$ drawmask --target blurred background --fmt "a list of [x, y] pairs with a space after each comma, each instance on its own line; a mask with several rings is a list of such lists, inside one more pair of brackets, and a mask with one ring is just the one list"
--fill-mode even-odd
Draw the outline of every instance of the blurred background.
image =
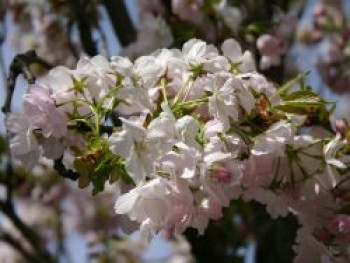
[[[350, 26], [348, 16], [350, 9], [350, 0], [145, 0], [1, 0], [0, 11], [0, 105], [4, 103], [10, 64], [16, 54], [33, 50], [51, 67], [62, 65], [74, 68], [80, 57], [101, 54], [107, 57], [121, 55], [134, 59], [160, 48], [181, 47], [183, 43], [192, 38], [200, 38], [219, 47], [226, 38], [236, 38], [243, 48], [252, 51], [255, 57], [257, 68], [277, 84], [281, 84], [310, 69], [308, 84], [329, 100], [337, 102], [336, 117], [350, 119], [350, 43]], [[27, 262], [38, 262], [22, 253], [30, 249], [42, 254], [43, 263], [47, 252], [59, 262], [83, 263], [88, 262], [221, 262], [254, 262], [285, 263], [292, 262], [294, 253], [292, 248], [298, 224], [292, 216], [272, 221], [260, 204], [235, 201], [225, 212], [223, 218], [210, 224], [204, 236], [200, 236], [194, 231], [188, 230], [183, 237], [170, 237], [161, 233], [149, 247], [138, 241], [137, 233], [130, 236], [126, 229], [132, 230], [133, 226], [113, 213], [113, 206], [118, 190], [110, 185], [104, 193], [94, 196], [88, 191], [79, 189], [75, 184], [58, 176], [52, 168], [52, 163], [44, 160], [31, 171], [16, 167], [13, 185], [15, 214], [0, 207], [0, 263]], [[8, 187], [4, 180], [6, 171], [5, 138], [0, 139], [0, 199], [4, 196]], [[19, 77], [13, 99], [13, 112], [20, 109], [19, 99], [26, 90], [26, 82]], [[48, 70], [36, 63], [32, 68], [38, 78]], [[0, 114], [1, 121], [0, 132], [5, 133], [4, 116]], [[33, 248], [33, 244], [40, 245], [43, 249]]]

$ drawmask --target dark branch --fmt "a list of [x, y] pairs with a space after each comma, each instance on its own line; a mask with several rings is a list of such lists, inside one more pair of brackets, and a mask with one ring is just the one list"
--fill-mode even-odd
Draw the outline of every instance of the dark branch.
[[53, 66], [41, 58], [37, 56], [36, 52], [32, 50], [22, 54], [18, 54], [13, 60], [10, 66], [9, 73], [7, 80], [7, 93], [4, 105], [2, 108], [3, 113], [6, 114], [11, 111], [11, 104], [17, 78], [22, 73], [24, 77], [28, 82], [30, 84], [34, 84], [35, 80], [35, 77], [30, 70], [30, 65], [35, 63], [39, 64], [45, 68], [49, 70]]
[[19, 241], [14, 238], [9, 234], [4, 232], [0, 232], [0, 241], [2, 241], [6, 243], [11, 246], [11, 247], [17, 251], [29, 262], [35, 263], [38, 262], [36, 258], [29, 252], [27, 251]]
[[0, 201], [0, 210], [10, 219], [13, 224], [21, 233], [31, 245], [33, 249], [37, 251], [38, 255], [38, 258], [36, 262], [41, 263], [54, 263], [55, 261], [52, 257], [50, 253], [46, 250], [45, 245], [41, 240], [39, 236], [21, 220], [15, 212], [12, 204], [5, 203]]
[[86, 9], [87, 5], [84, 4], [84, 1], [80, 0], [72, 0], [68, 2], [70, 2], [74, 18], [77, 23], [80, 39], [82, 45], [85, 51], [89, 56], [93, 56], [97, 55], [97, 50], [96, 45], [92, 37], [92, 23], [88, 16], [86, 14]]
[[[31, 73], [30, 69], [30, 65], [34, 63], [38, 63], [46, 68], [50, 68], [52, 66], [36, 55], [35, 51], [28, 51], [28, 52], [15, 56], [10, 66], [9, 75], [7, 79], [7, 92], [5, 102], [2, 108], [3, 113], [6, 115], [5, 121], [7, 119], [7, 115], [11, 112], [11, 104], [13, 95], [15, 88], [17, 78], [21, 73], [30, 84], [34, 84], [35, 80], [35, 76]], [[7, 153], [9, 157], [7, 162], [6, 171], [6, 177], [7, 195], [6, 200], [9, 205], [12, 205], [12, 181], [14, 176], [12, 164], [11, 159], [11, 154], [9, 144], [9, 132], [7, 129], [7, 138], [6, 136], [7, 144]]]
[[[37, 63], [48, 69], [53, 67], [48, 63], [36, 55], [35, 51], [29, 51], [25, 53], [17, 55], [14, 59], [10, 66], [9, 75], [7, 79], [7, 94], [4, 105], [2, 109], [6, 116], [11, 112], [11, 107], [12, 99], [15, 88], [17, 77], [22, 73], [30, 85], [35, 83], [35, 76], [31, 73], [30, 68], [30, 64]], [[6, 183], [7, 189], [7, 202], [10, 204], [12, 201], [12, 182], [14, 175], [11, 159], [10, 157], [7, 163]], [[60, 160], [55, 160], [55, 168], [62, 177], [67, 178], [74, 180], [77, 180], [78, 174], [69, 170], [66, 170], [64, 166]], [[8, 156], [12, 155], [8, 146]], [[9, 138], [7, 135], [7, 145], [9, 145]]]
[[161, 2], [163, 5], [166, 11], [167, 16], [168, 15], [171, 15], [172, 13], [172, 1], [170, 0], [161, 0]]
[[110, 19], [114, 30], [116, 35], [117, 35], [121, 45], [126, 46], [136, 40], [136, 31], [130, 17], [127, 9], [123, 0], [104, 0], [102, 1], [105, 6]]
[[54, 168], [58, 173], [61, 177], [69, 179], [75, 181], [79, 178], [80, 174], [71, 170], [66, 169], [63, 163], [62, 162], [62, 156], [60, 159], [56, 159], [54, 162]]
[[[7, 151], [8, 157], [6, 169], [6, 176], [5, 181], [7, 190], [6, 199], [5, 201], [0, 201], [0, 210], [10, 219], [13, 224], [21, 233], [31, 245], [34, 250], [38, 252], [38, 258], [33, 262], [55, 262], [52, 258], [50, 254], [46, 249], [40, 238], [32, 229], [25, 225], [15, 212], [12, 198], [14, 173], [12, 165], [11, 154], [9, 143], [9, 131], [7, 128]], [[30, 67], [33, 63], [37, 63], [49, 69], [52, 66], [36, 55], [35, 51], [28, 51], [28, 52], [15, 56], [10, 66], [9, 75], [7, 79], [7, 93], [4, 105], [2, 109], [5, 115], [5, 120], [7, 119], [8, 115], [11, 111], [11, 104], [13, 95], [15, 88], [17, 78], [21, 73], [30, 85], [35, 83], [35, 76], [31, 73]], [[5, 238], [14, 245], [14, 240], [9, 239], [6, 235]]]

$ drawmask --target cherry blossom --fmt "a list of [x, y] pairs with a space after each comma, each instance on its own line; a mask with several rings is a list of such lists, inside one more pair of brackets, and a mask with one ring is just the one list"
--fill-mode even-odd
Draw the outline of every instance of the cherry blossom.
[[[191, 39], [183, 45], [182, 49], [162, 49], [133, 60], [117, 56], [109, 60], [101, 56], [81, 59], [75, 69], [57, 67], [31, 85], [23, 98], [24, 113], [10, 115], [7, 122], [10, 133], [11, 153], [25, 165], [32, 167], [40, 156], [44, 156], [78, 175], [78, 185], [82, 188], [92, 185], [94, 195], [107, 189], [108, 182], [117, 187], [116, 193], [115, 212], [133, 221], [145, 240], [150, 241], [157, 233], [164, 232], [169, 235], [182, 234], [187, 228], [196, 228], [199, 234], [204, 234], [209, 222], [221, 218], [225, 210], [233, 200], [256, 201], [264, 205], [272, 219], [293, 214], [301, 225], [295, 247], [296, 254], [295, 262], [328, 262], [345, 262], [349, 259], [344, 243], [349, 238], [347, 209], [348, 205], [349, 149], [348, 126], [344, 121], [341, 131], [334, 136], [329, 124], [330, 106], [319, 95], [304, 87], [303, 76], [293, 79], [294, 89], [289, 89], [289, 83], [279, 89], [263, 75], [256, 72], [255, 64], [250, 53], [243, 50], [235, 39], [226, 40], [220, 50], [200, 39]], [[267, 56], [274, 56], [275, 48], [263, 42], [260, 51]], [[326, 246], [328, 240], [321, 238], [323, 232], [333, 237], [331, 245], [338, 250], [333, 250]], [[322, 129], [322, 133], [307, 133], [308, 128]], [[107, 225], [114, 224], [108, 220]]]

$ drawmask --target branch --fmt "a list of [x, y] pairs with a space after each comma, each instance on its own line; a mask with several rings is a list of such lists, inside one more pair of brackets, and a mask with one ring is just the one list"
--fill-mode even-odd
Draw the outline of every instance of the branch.
[[37, 56], [36, 51], [32, 50], [25, 53], [16, 55], [12, 62], [10, 66], [9, 73], [7, 80], [7, 93], [4, 105], [2, 108], [2, 111], [5, 115], [11, 112], [11, 105], [13, 94], [15, 87], [17, 77], [22, 73], [24, 77], [28, 82], [30, 84], [34, 84], [35, 80], [35, 76], [32, 73], [30, 69], [30, 65], [36, 63], [42, 66], [47, 69], [51, 69], [53, 66], [41, 58]]
[[39, 260], [38, 258], [35, 262], [42, 263], [52, 263], [56, 262], [52, 257], [50, 253], [46, 250], [45, 246], [42, 242], [39, 236], [29, 227], [25, 224], [23, 222], [18, 216], [15, 212], [12, 204], [10, 204], [0, 201], [0, 210], [10, 219], [13, 224], [21, 233], [31, 245], [33, 249], [37, 251]]
[[[49, 262], [47, 263], [55, 262], [41, 241], [39, 236], [31, 229], [22, 222], [15, 212], [13, 202], [12, 193], [14, 173], [12, 165], [11, 154], [9, 143], [9, 131], [8, 128], [6, 130], [7, 134], [6, 138], [8, 159], [7, 157], [6, 176], [5, 180], [6, 186], [6, 201], [0, 201], [0, 209], [11, 221], [14, 225], [22, 234], [31, 245], [33, 249], [37, 251], [39, 259], [34, 262]], [[5, 121], [6, 121], [11, 110], [11, 104], [17, 78], [22, 73], [24, 77], [30, 84], [35, 84], [35, 76], [31, 73], [30, 67], [33, 63], [37, 63], [47, 68], [52, 66], [36, 55], [35, 51], [28, 51], [28, 52], [16, 55], [10, 66], [9, 75], [7, 79], [7, 92], [5, 102], [2, 110], [5, 115]], [[4, 237], [15, 246], [14, 240], [9, 239], [9, 236]]]
[[172, 15], [172, 1], [168, 0], [161, 0], [161, 2], [164, 7], [166, 11], [166, 15]]
[[86, 6], [83, 1], [79, 0], [72, 0], [70, 1], [73, 14], [74, 17], [77, 23], [80, 39], [82, 45], [85, 51], [89, 56], [93, 56], [97, 55], [97, 49], [92, 37], [92, 24], [89, 18], [86, 14]]
[[[7, 79], [7, 92], [5, 101], [2, 110], [5, 115], [5, 122], [7, 119], [8, 115], [11, 111], [11, 107], [12, 99], [15, 88], [17, 77], [22, 73], [24, 77], [30, 84], [34, 84], [35, 80], [35, 77], [30, 70], [30, 64], [37, 63], [41, 65], [46, 68], [51, 68], [51, 65], [42, 59], [37, 56], [35, 51], [29, 51], [22, 54], [18, 54], [13, 60], [10, 67], [9, 75]], [[14, 176], [12, 165], [10, 148], [9, 145], [9, 132], [7, 128], [7, 134], [6, 138], [8, 159], [6, 169], [6, 177], [7, 195], [6, 200], [8, 204], [12, 204], [12, 180]]]
[[[6, 76], [6, 70], [5, 61], [4, 59], [2, 50], [3, 44], [6, 38], [6, 29], [5, 20], [4, 18], [5, 14], [0, 14], [1, 19], [0, 22], [0, 67], [1, 75], [3, 79], [3, 82], [5, 82]], [[4, 84], [5, 86], [5, 83]]]
[[2, 241], [8, 244], [14, 249], [16, 250], [29, 262], [35, 263], [38, 262], [36, 258], [29, 252], [26, 250], [20, 242], [14, 238], [9, 234], [5, 232], [0, 232], [0, 241]]
[[55, 160], [54, 163], [54, 168], [58, 173], [61, 177], [69, 179], [75, 181], [79, 178], [80, 174], [74, 171], [66, 169], [63, 163], [62, 162], [62, 157], [60, 158]]
[[123, 0], [103, 0], [102, 2], [105, 6], [107, 12], [111, 21], [115, 34], [117, 35], [121, 45], [126, 46], [136, 40], [136, 31], [130, 17], [127, 9]]
[[[37, 63], [48, 69], [52, 68], [52, 66], [44, 60], [36, 55], [35, 51], [29, 51], [22, 54], [17, 55], [11, 63], [10, 68], [9, 75], [7, 79], [7, 94], [4, 105], [2, 108], [2, 110], [5, 115], [6, 119], [8, 114], [11, 112], [11, 107], [12, 99], [15, 88], [17, 77], [22, 73], [29, 84], [35, 84], [35, 77], [30, 70], [30, 64]], [[9, 157], [8, 159], [6, 173], [7, 200], [10, 205], [12, 201], [12, 188], [13, 184], [12, 182], [14, 175], [11, 159], [11, 154], [9, 146], [9, 131], [7, 131], [7, 152]], [[58, 172], [60, 176], [74, 180], [77, 180], [79, 174], [69, 170], [66, 170], [61, 159], [55, 161], [55, 168]]]

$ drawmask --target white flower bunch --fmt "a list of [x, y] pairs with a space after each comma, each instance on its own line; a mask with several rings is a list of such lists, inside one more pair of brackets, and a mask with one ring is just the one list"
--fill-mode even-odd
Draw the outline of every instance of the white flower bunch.
[[[298, 217], [304, 233], [316, 238], [318, 230], [327, 228], [348, 204], [349, 142], [345, 135], [313, 136], [305, 134], [305, 126], [329, 126], [328, 103], [305, 86], [301, 76], [281, 87], [277, 87], [256, 71], [251, 52], [244, 52], [235, 40], [227, 39], [220, 50], [198, 39], [193, 39], [184, 44], [182, 49], [163, 49], [137, 59], [133, 62], [123, 57], [112, 57], [110, 61], [100, 56], [82, 59], [74, 70], [58, 66], [30, 87], [23, 99], [24, 113], [11, 115], [8, 120], [8, 127], [12, 134], [11, 151], [15, 158], [30, 167], [43, 155], [63, 164], [64, 168], [79, 174], [79, 186], [84, 187], [92, 183], [95, 194], [103, 190], [107, 180], [111, 183], [122, 180], [132, 186], [129, 191], [121, 194], [115, 204], [115, 213], [125, 215], [139, 224], [142, 235], [149, 240], [157, 233], [164, 230], [179, 234], [191, 226], [203, 234], [210, 219], [219, 219], [232, 199], [255, 200], [266, 205], [267, 210], [273, 218], [293, 213]], [[350, 236], [342, 227], [329, 241], [339, 249], [331, 256], [348, 259], [347, 251], [338, 241]], [[289, 89], [300, 83], [300, 89], [293, 91]], [[341, 197], [335, 194], [336, 190], [343, 190]], [[344, 224], [350, 222], [341, 218]]]

